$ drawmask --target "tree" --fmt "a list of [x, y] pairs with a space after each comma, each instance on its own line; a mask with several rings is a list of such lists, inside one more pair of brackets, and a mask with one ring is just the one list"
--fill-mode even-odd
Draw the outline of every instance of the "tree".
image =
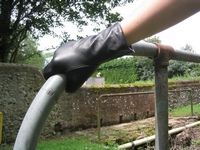
[[14, 62], [20, 64], [27, 64], [31, 65], [36, 66], [41, 69], [44, 67], [45, 58], [42, 52], [38, 50], [38, 46], [35, 39], [30, 35], [28, 35], [26, 39], [22, 41], [22, 43], [20, 45], [20, 50], [16, 56], [15, 57], [11, 56], [11, 60], [13, 58], [15, 59]]
[[148, 80], [152, 80], [154, 77], [154, 72], [153, 59], [152, 59], [145, 57], [135, 57], [135, 62], [136, 60], [135, 65], [136, 71], [138, 76], [138, 80], [146, 81]]
[[155, 36], [151, 37], [149, 37], [144, 40], [147, 42], [152, 42], [161, 43], [161, 41], [159, 37]]
[[[199, 74], [198, 72], [197, 74], [197, 70], [199, 70], [198, 67], [199, 69], [199, 65], [194, 63], [180, 61], [172, 60], [171, 59], [170, 64], [168, 68], [168, 77], [170, 78], [174, 77], [185, 76], [186, 74], [188, 75], [192, 75], [193, 73], [193, 76], [196, 74], [200, 75]], [[191, 45], [187, 44], [183, 47], [180, 48], [183, 50], [193, 52], [193, 49]], [[194, 72], [193, 68], [195, 68], [196, 66], [196, 73]]]
[[[11, 59], [11, 55], [16, 56], [19, 51], [20, 44], [27, 36], [28, 32], [36, 38], [46, 34], [53, 34], [51, 28], [62, 26], [64, 21], [72, 22], [77, 25], [77, 27], [81, 29], [81, 27], [87, 25], [89, 21], [95, 22], [98, 28], [98, 24], [103, 24], [107, 27], [113, 22], [122, 19], [118, 13], [111, 13], [111, 9], [117, 6], [121, 5], [134, 0], [123, 0], [121, 3], [117, 0], [106, 0], [96, 1], [90, 0], [80, 1], [70, 0], [42, 0], [38, 1], [34, 0], [1, 0], [0, 3], [0, 62], [13, 62], [14, 58]], [[15, 53], [15, 55], [12, 54]]]
[[176, 77], [184, 76], [185, 72], [189, 69], [191, 69], [192, 65], [191, 67], [190, 63], [186, 62], [179, 61], [173, 60], [171, 60], [169, 64], [170, 64], [168, 68], [168, 76], [169, 78]]
[[186, 46], [181, 47], [181, 50], [189, 51], [190, 52], [194, 52], [194, 51], [191, 45], [189, 44], [184, 45]]

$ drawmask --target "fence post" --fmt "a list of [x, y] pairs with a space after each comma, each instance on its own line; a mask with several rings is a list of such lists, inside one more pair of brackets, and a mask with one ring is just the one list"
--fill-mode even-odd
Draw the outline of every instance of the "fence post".
[[190, 101], [191, 107], [191, 115], [192, 117], [194, 113], [193, 108], [193, 103], [192, 94], [192, 90], [189, 91], [189, 96], [188, 97]]
[[155, 76], [155, 96], [156, 100], [155, 105], [156, 128], [156, 141], [155, 147], [156, 145], [156, 150], [168, 150], [169, 145], [168, 144], [168, 70], [169, 60], [171, 56], [173, 53], [173, 48], [159, 44], [156, 44], [158, 48], [158, 55], [154, 58]]

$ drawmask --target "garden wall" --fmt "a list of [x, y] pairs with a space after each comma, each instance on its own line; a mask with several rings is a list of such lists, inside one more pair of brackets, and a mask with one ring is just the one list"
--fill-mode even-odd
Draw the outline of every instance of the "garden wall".
[[[85, 86], [73, 94], [63, 93], [57, 103], [54, 107], [46, 123], [41, 136], [42, 139], [50, 138], [56, 134], [58, 134], [72, 130], [76, 130], [91, 127], [97, 127], [98, 107], [99, 96], [103, 94], [126, 93], [138, 93], [134, 95], [112, 96], [103, 97], [100, 99], [101, 103], [101, 125], [108, 125], [131, 121], [153, 116], [155, 111], [154, 106], [155, 99], [153, 93], [142, 94], [137, 92], [149, 92], [154, 90], [154, 85], [115, 85], [109, 86], [104, 86], [92, 87]], [[3, 143], [13, 143], [15, 139], [21, 123], [26, 112], [33, 99], [45, 81], [39, 69], [30, 66], [9, 64], [4, 64], [0, 63], [0, 110], [3, 114]], [[199, 103], [199, 96], [200, 81], [187, 81], [183, 82], [175, 82], [169, 84], [169, 90], [176, 90], [191, 89], [194, 103]], [[175, 92], [169, 92], [169, 106], [172, 108], [182, 105], [186, 105], [190, 103], [187, 91], [179, 91]]]

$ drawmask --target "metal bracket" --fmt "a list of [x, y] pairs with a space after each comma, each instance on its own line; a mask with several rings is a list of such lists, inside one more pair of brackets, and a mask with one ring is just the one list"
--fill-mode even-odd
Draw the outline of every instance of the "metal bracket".
[[173, 47], [166, 45], [165, 45], [158, 43], [154, 43], [157, 47], [158, 51], [156, 56], [154, 57], [154, 61], [158, 62], [158, 65], [163, 66], [168, 66], [169, 64], [169, 60], [173, 57], [174, 53], [174, 51]]

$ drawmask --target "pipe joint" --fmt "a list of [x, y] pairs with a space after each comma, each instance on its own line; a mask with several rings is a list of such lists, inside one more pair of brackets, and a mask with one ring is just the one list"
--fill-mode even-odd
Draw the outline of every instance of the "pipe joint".
[[173, 57], [174, 53], [174, 51], [173, 47], [170, 46], [157, 43], [153, 43], [157, 46], [157, 54], [154, 58], [154, 61], [156, 61], [158, 65], [163, 66], [168, 66], [169, 64], [169, 60]]

